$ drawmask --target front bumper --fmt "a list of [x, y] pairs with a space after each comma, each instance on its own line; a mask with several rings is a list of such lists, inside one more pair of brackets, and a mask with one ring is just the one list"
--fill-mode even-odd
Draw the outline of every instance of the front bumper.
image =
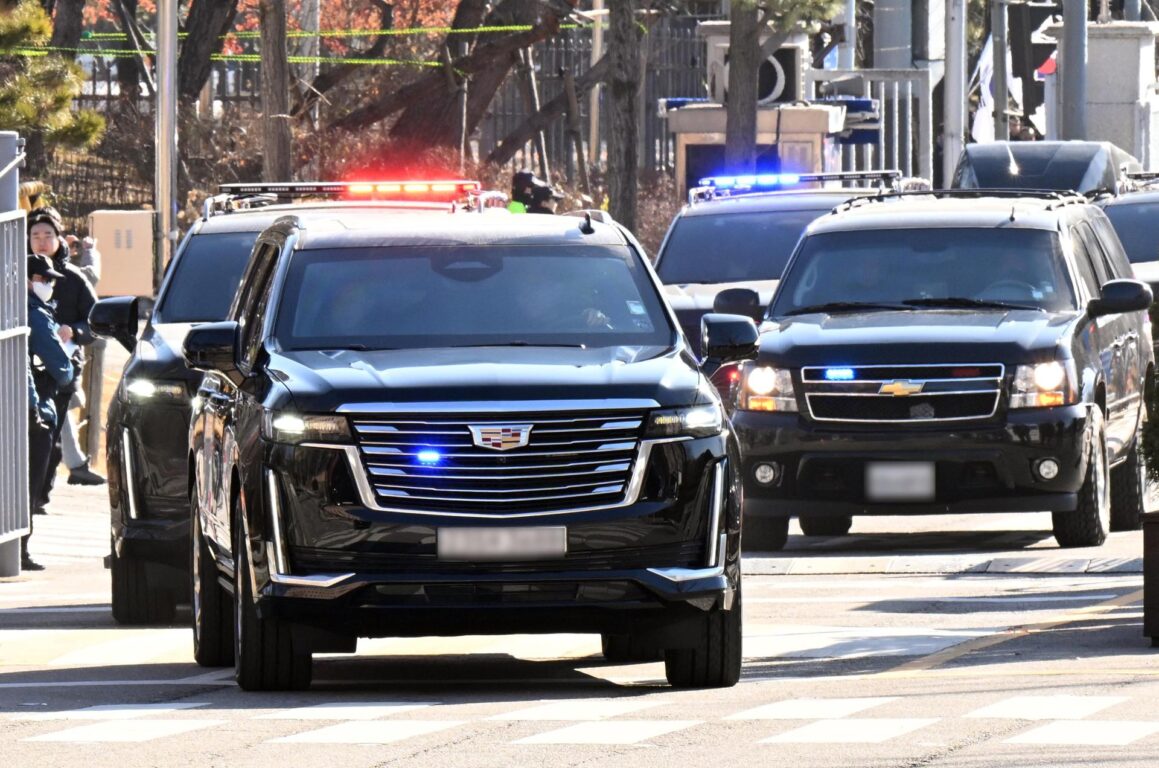
[[[1086, 468], [1088, 432], [1086, 404], [1066, 407], [1005, 412], [1002, 423], [973, 426], [922, 426], [880, 428], [822, 426], [799, 415], [738, 411], [732, 419], [741, 445], [746, 517], [769, 517], [876, 514], [888, 515], [1073, 510]], [[866, 467], [872, 462], [933, 462], [935, 478], [935, 497], [921, 501], [876, 502], [866, 496]], [[1050, 457], [1060, 465], [1057, 476], [1048, 481], [1035, 474], [1036, 463]], [[773, 482], [760, 483], [754, 473], [761, 464], [771, 464], [778, 474]]]

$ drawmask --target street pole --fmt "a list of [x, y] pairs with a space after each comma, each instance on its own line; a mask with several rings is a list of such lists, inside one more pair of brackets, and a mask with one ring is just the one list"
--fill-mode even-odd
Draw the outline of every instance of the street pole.
[[943, 113], [944, 120], [942, 150], [943, 188], [950, 188], [957, 162], [964, 148], [966, 97], [966, 0], [946, 0], [946, 38]]
[[1125, 0], [1124, 11], [1125, 20], [1130, 21], [1139, 21], [1141, 18], [1141, 0]]
[[1060, 106], [1062, 117], [1062, 140], [1081, 140], [1086, 138], [1086, 70], [1087, 48], [1087, 0], [1063, 0], [1064, 33], [1060, 69], [1062, 80], [1062, 100]]
[[[596, 84], [591, 89], [589, 97], [589, 142], [588, 149], [589, 153], [588, 162], [590, 167], [598, 167], [601, 158], [600, 147], [600, 85]], [[591, 66], [595, 66], [603, 55], [604, 24], [607, 17], [604, 13], [604, 0], [593, 0], [593, 26], [592, 37]]]
[[856, 14], [857, 4], [856, 0], [844, 0], [844, 41], [838, 47], [838, 65], [840, 69], [848, 70], [856, 67], [855, 59], [857, 39], [857, 25]]
[[1007, 111], [1009, 102], [1007, 62], [1006, 53], [1008, 49], [1007, 18], [1007, 5], [1005, 0], [993, 0], [991, 10], [993, 75], [992, 80], [994, 106], [993, 113], [995, 141], [1009, 140], [1009, 121]]
[[157, 4], [158, 15], [156, 72], [157, 88], [155, 107], [155, 207], [157, 218], [155, 236], [153, 283], [154, 296], [159, 289], [172, 246], [176, 239], [174, 208], [176, 183], [177, 137], [177, 110], [176, 87], [177, 51], [178, 42], [177, 27], [178, 9], [176, 0], [159, 0]]

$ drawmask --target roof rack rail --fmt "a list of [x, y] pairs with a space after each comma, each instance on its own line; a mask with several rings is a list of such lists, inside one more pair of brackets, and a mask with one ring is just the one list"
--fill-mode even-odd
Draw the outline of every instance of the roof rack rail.
[[834, 182], [876, 182], [882, 186], [895, 186], [901, 182], [902, 176], [899, 170], [879, 170], [875, 171], [862, 171], [815, 173], [780, 173], [706, 177], [700, 179], [698, 185], [689, 190], [688, 199], [689, 204], [711, 200], [784, 191], [800, 184]]
[[1081, 203], [1089, 203], [1090, 199], [1076, 192], [1071, 191], [1061, 192], [1056, 189], [1013, 189], [1006, 187], [990, 188], [919, 189], [896, 192], [881, 191], [874, 195], [852, 198], [834, 208], [830, 213], [837, 213], [861, 206], [907, 197], [964, 198], [995, 197], [1022, 198], [1049, 201], [1048, 210], [1064, 205], [1077, 205]]

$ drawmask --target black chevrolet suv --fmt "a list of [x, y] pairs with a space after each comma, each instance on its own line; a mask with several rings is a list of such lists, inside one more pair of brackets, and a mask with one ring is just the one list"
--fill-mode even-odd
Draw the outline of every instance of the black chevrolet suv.
[[1030, 198], [1006, 191], [959, 190], [853, 201], [811, 225], [795, 251], [768, 310], [756, 360], [744, 364], [733, 421], [742, 446], [746, 548], [777, 549], [785, 544], [789, 517], [795, 514], [806, 535], [839, 535], [849, 530], [853, 515], [1052, 511], [1054, 536], [1063, 547], [1100, 545], [1109, 531], [1139, 527], [1145, 475], [1138, 437], [1145, 411], [1141, 395], [1154, 370], [1150, 328], [1144, 310], [1151, 304], [1151, 289], [1136, 280], [1106, 215], [1080, 197], [1048, 193]]
[[[728, 686], [738, 681], [741, 659], [740, 497], [737, 446], [715, 390], [687, 346], [648, 262], [619, 228], [585, 217], [419, 214], [391, 219], [352, 212], [285, 216], [260, 236], [227, 321], [197, 326], [185, 337], [184, 355], [191, 366], [205, 371], [190, 427], [189, 473], [193, 478], [193, 618], [195, 659], [205, 666], [234, 664], [237, 683], [246, 690], [301, 688], [310, 682], [313, 652], [353, 652], [358, 637], [573, 631], [601, 633], [606, 657], [619, 660], [664, 658], [668, 679], [676, 686]], [[756, 327], [748, 317], [710, 317], [708, 368], [755, 353]]]
[[222, 185], [222, 193], [206, 201], [204, 215], [193, 224], [172, 257], [144, 328], [139, 334], [137, 297], [117, 297], [100, 300], [91, 311], [90, 324], [96, 334], [118, 340], [132, 353], [109, 405], [106, 423], [106, 451], [111, 531], [111, 600], [113, 617], [120, 624], [163, 623], [174, 619], [176, 605], [189, 600], [189, 486], [187, 438], [191, 402], [203, 374], [188, 368], [180, 352], [185, 335], [193, 325], [225, 319], [257, 235], [289, 210], [355, 205], [395, 212], [449, 207], [444, 198], [464, 195], [463, 187], [477, 188], [477, 182], [455, 182], [460, 188], [424, 201], [419, 193], [412, 193], [409, 200], [372, 201], [378, 194], [365, 194], [366, 202], [332, 202], [325, 198], [348, 194], [355, 184], [310, 183]]

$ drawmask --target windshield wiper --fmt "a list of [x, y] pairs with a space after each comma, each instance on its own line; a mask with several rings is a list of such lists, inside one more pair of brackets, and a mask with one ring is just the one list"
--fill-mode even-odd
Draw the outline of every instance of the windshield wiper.
[[784, 313], [785, 316], [819, 313], [826, 313], [867, 310], [878, 310], [882, 311], [893, 310], [909, 310], [913, 308], [907, 304], [875, 302], [859, 302], [837, 301], [795, 308]]
[[978, 308], [1022, 310], [1032, 310], [1046, 312], [1043, 308], [1037, 306], [991, 300], [984, 300], [966, 297], [942, 297], [940, 298], [926, 298], [910, 299], [903, 301], [905, 305], [916, 307]]
[[543, 347], [564, 348], [585, 349], [588, 347], [584, 344], [542, 343], [531, 342], [523, 340], [517, 340], [508, 342], [455, 345], [449, 347], [458, 349], [467, 348], [508, 347]]

